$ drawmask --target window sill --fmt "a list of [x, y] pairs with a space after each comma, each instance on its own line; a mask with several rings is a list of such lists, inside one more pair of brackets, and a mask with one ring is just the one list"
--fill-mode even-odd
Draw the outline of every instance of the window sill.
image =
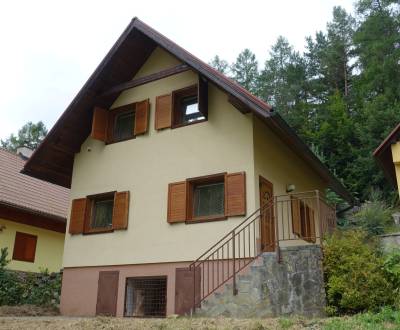
[[136, 138], [136, 136], [132, 136], [134, 137], [124, 138], [126, 139], [116, 140], [111, 141], [104, 143], [107, 145], [113, 144], [126, 141], [131, 140]]
[[111, 226], [111, 228], [106, 227], [108, 228], [103, 228], [89, 229], [83, 232], [83, 235], [100, 234], [105, 233], [109, 233], [114, 232], [114, 230]]
[[206, 119], [199, 120], [187, 123], [185, 123], [173, 125], [170, 127], [173, 129], [179, 128], [192, 125], [200, 123], [206, 122], [208, 121], [207, 117]]
[[25, 262], [34, 263], [34, 259], [32, 260], [25, 259], [19, 258], [14, 258], [13, 256], [12, 260], [15, 261]]
[[224, 215], [219, 215], [221, 216], [207, 217], [203, 217], [195, 218], [188, 220], [185, 221], [186, 224], [202, 223], [206, 222], [210, 222], [227, 220], [228, 218], [228, 217]]

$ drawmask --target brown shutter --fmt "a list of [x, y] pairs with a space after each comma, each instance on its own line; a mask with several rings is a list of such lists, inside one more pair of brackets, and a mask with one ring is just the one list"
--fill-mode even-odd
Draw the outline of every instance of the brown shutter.
[[297, 198], [293, 196], [291, 196], [291, 207], [292, 223], [292, 227], [293, 233], [298, 235], [301, 236], [301, 216], [300, 211], [301, 213], [300, 206], [300, 200]]
[[127, 229], [128, 225], [129, 202], [129, 191], [124, 191], [126, 192], [119, 192], [115, 193], [114, 198], [113, 218], [112, 221], [113, 225], [113, 229], [118, 230]]
[[186, 194], [187, 188], [186, 190], [187, 185], [186, 180], [182, 182], [178, 182], [169, 184], [168, 189], [168, 216], [167, 218], [169, 223], [184, 222], [186, 219]]
[[171, 127], [172, 115], [172, 94], [168, 94], [166, 95], [157, 96], [156, 100], [155, 121], [155, 129], [158, 130]]
[[95, 107], [93, 113], [92, 127], [91, 136], [94, 139], [100, 140], [104, 142], [108, 141], [107, 140], [108, 122], [108, 110], [99, 107]]
[[246, 191], [245, 172], [239, 172], [225, 175], [225, 216], [237, 216], [246, 214]]
[[148, 129], [149, 114], [149, 110], [150, 104], [148, 99], [143, 101], [136, 103], [135, 119], [134, 131], [134, 135], [138, 135], [146, 133]]
[[198, 88], [198, 98], [199, 110], [207, 119], [208, 117], [208, 83], [206, 79], [203, 76], [199, 75], [198, 80], [199, 81]]
[[314, 211], [308, 206], [306, 206], [306, 220], [307, 232], [305, 240], [309, 242], [315, 243], [316, 241], [315, 226], [315, 222]]
[[100, 271], [99, 274], [98, 287], [97, 298], [96, 311], [96, 315], [116, 316], [117, 301], [118, 293], [119, 271]]
[[69, 230], [70, 235], [71, 234], [79, 234], [83, 232], [86, 214], [87, 200], [86, 198], [82, 198], [78, 199], [74, 199], [72, 202], [71, 213], [70, 217]]
[[25, 261], [30, 262], [34, 262], [37, 242], [37, 236], [20, 232], [16, 232], [12, 259], [15, 260]]

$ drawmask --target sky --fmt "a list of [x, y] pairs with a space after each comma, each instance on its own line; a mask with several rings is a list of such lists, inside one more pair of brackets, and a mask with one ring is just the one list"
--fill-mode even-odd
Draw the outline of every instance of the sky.
[[95, 1], [81, 0], [23, 1], [15, 0], [0, 2], [0, 38], [1, 42], [0, 61], [0, 139], [6, 139], [11, 133], [15, 133], [28, 121], [36, 122], [42, 120], [50, 129], [72, 100], [133, 17], [137, 17], [201, 59], [208, 62], [217, 54], [231, 64], [244, 48], [252, 49], [261, 65], [268, 57], [269, 49], [280, 35], [285, 36], [297, 51], [304, 51], [305, 36], [314, 35], [316, 31], [325, 30], [326, 23], [331, 20], [333, 6], [341, 6], [349, 12], [353, 9], [354, 0], [251, 0], [241, 1], [233, 0], [169, 1], [135, 0], [128, 1], [122, 0]]

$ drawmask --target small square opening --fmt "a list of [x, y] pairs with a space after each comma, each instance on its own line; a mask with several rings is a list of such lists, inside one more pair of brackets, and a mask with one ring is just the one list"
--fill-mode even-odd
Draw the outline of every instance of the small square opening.
[[167, 277], [143, 277], [141, 278], [127, 278], [126, 281], [125, 306], [125, 316], [130, 317], [166, 317], [166, 305], [167, 283]]

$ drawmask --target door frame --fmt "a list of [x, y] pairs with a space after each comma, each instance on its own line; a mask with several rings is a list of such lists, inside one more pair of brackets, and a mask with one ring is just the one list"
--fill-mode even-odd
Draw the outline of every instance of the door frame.
[[[262, 176], [260, 174], [259, 176], [259, 194], [260, 212], [261, 212], [262, 202], [261, 189], [262, 184], [266, 184], [270, 188], [272, 192], [272, 197], [270, 198], [274, 198], [274, 194], [273, 183], [268, 180]], [[262, 236], [263, 234], [263, 230], [261, 230], [261, 223], [262, 217], [261, 213], [260, 214], [260, 235], [259, 239], [260, 243], [259, 246], [260, 252], [271, 252], [275, 250], [275, 245], [272, 250], [266, 250], [266, 249], [262, 247], [262, 245], [264, 241]], [[275, 225], [276, 227], [275, 219], [274, 208], [272, 208], [272, 221], [271, 219], [273, 226], [273, 233], [271, 236], [273, 239], [274, 246], [276, 243], [276, 230]]]

